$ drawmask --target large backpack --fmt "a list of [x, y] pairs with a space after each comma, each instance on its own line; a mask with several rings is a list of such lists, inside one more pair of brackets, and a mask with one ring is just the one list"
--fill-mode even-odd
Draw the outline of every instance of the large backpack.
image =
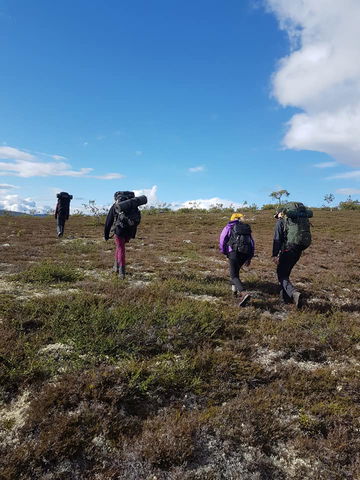
[[251, 238], [251, 228], [248, 224], [238, 221], [232, 226], [228, 242], [228, 246], [230, 246], [232, 250], [245, 255], [250, 255], [253, 250], [253, 246]]
[[114, 221], [112, 229], [115, 234], [119, 236], [126, 235], [135, 236], [136, 228], [139, 224], [141, 220], [141, 215], [140, 211], [137, 206], [137, 202], [126, 202], [127, 208], [125, 209], [120, 204], [125, 201], [134, 199], [135, 197], [134, 192], [128, 191], [119, 191], [114, 194], [115, 201], [114, 206]]
[[57, 194], [58, 202], [58, 212], [60, 215], [64, 215], [69, 216], [70, 202], [73, 198], [73, 196], [66, 192], [61, 192]]
[[304, 250], [310, 246], [312, 240], [310, 228], [311, 226], [309, 219], [313, 216], [312, 210], [308, 209], [300, 202], [290, 202], [283, 206], [283, 211], [285, 215], [284, 220], [284, 225], [286, 237], [285, 249], [296, 247]]

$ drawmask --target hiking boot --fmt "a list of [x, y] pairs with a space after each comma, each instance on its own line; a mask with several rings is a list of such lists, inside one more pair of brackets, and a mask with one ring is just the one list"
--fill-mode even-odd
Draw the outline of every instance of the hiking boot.
[[113, 272], [117, 274], [119, 273], [119, 266], [117, 262], [115, 262], [112, 268]]
[[125, 266], [120, 266], [119, 269], [118, 274], [119, 272], [119, 278], [123, 280], [125, 279]]
[[250, 299], [251, 295], [247, 292], [245, 291], [241, 291], [239, 295], [239, 300], [240, 300], [238, 305], [241, 307], [244, 307]]
[[236, 297], [238, 292], [235, 286], [236, 285], [231, 285], [231, 288], [233, 296], [234, 296]]
[[295, 304], [297, 309], [300, 309], [302, 306], [302, 300], [303, 298], [301, 293], [297, 291], [296, 290], [293, 294], [293, 298], [294, 304]]
[[286, 304], [290, 304], [292, 303], [292, 299], [282, 290], [281, 289], [280, 296], [279, 294], [281, 303]]

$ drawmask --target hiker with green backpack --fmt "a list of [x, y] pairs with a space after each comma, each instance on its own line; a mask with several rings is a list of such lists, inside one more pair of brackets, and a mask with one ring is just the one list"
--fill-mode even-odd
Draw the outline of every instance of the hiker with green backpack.
[[277, 220], [274, 233], [272, 257], [274, 262], [277, 266], [277, 274], [279, 283], [281, 288], [280, 295], [281, 300], [285, 303], [294, 303], [298, 309], [302, 307], [302, 295], [292, 284], [289, 278], [292, 270], [300, 258], [304, 250], [310, 246], [311, 242], [311, 235], [309, 218], [313, 217], [313, 212], [305, 207], [301, 202], [291, 202], [279, 208], [274, 216]]

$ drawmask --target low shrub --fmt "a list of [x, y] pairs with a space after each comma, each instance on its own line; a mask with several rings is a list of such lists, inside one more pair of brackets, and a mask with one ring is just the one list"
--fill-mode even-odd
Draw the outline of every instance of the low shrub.
[[27, 270], [13, 276], [12, 279], [28, 283], [48, 284], [67, 283], [72, 283], [77, 281], [83, 279], [83, 275], [79, 272], [74, 270], [74, 267], [64, 264], [60, 265], [55, 263], [45, 262], [31, 267]]

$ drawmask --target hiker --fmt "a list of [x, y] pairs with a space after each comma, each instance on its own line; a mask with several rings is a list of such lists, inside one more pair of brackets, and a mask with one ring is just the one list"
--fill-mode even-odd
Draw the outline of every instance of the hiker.
[[125, 279], [125, 244], [135, 237], [137, 232], [137, 228], [141, 220], [141, 214], [138, 206], [145, 204], [147, 200], [146, 196], [135, 197], [134, 192], [126, 191], [119, 191], [114, 193], [114, 202], [109, 211], [106, 220], [104, 231], [104, 239], [107, 240], [110, 238], [110, 233], [113, 232], [116, 249], [115, 250], [115, 260], [113, 270], [121, 279]]
[[249, 266], [255, 250], [255, 243], [252, 237], [250, 225], [243, 223], [244, 215], [240, 213], [233, 213], [230, 218], [230, 220], [223, 229], [220, 235], [219, 244], [220, 251], [225, 255], [226, 255], [229, 261], [230, 277], [234, 296], [239, 295], [239, 306], [244, 306], [250, 298], [250, 293], [246, 292], [240, 280], [239, 275], [240, 268], [244, 265]]
[[302, 295], [292, 284], [289, 278], [291, 271], [301, 257], [302, 253], [311, 243], [311, 239], [310, 224], [309, 220], [313, 215], [312, 211], [308, 209], [300, 202], [291, 202], [278, 209], [274, 216], [277, 220], [275, 227], [274, 234], [272, 256], [274, 262], [277, 266], [277, 275], [280, 286], [280, 298], [283, 303], [294, 303], [298, 309], [302, 307]]
[[57, 234], [58, 238], [63, 237], [64, 231], [65, 221], [69, 219], [70, 207], [70, 201], [72, 200], [73, 196], [66, 192], [60, 192], [57, 196], [58, 200], [55, 209], [55, 218], [57, 221]]

